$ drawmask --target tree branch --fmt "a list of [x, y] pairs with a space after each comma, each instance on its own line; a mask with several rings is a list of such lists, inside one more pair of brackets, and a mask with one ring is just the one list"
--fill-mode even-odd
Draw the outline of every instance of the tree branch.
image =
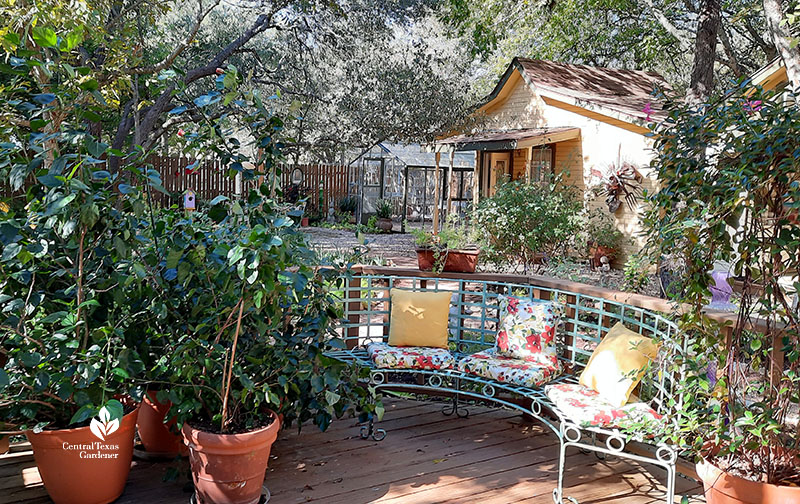
[[172, 65], [176, 58], [191, 45], [205, 18], [210, 14], [212, 10], [218, 6], [221, 0], [215, 0], [210, 7], [204, 10], [201, 1], [197, 18], [189, 33], [177, 47], [173, 51], [173, 52], [157, 64], [146, 67], [136, 67], [128, 69], [127, 73], [132, 75], [153, 74], [157, 73], [166, 68]]

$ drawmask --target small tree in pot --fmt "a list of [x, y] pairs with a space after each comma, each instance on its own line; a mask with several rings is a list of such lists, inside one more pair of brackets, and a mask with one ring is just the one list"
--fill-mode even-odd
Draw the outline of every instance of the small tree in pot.
[[[657, 131], [655, 168], [662, 188], [650, 198], [651, 208], [646, 217], [650, 248], [656, 258], [666, 253], [678, 254], [686, 268], [677, 296], [688, 308], [680, 318], [689, 351], [688, 358], [676, 359], [675, 365], [688, 371], [686, 379], [675, 387], [682, 410], [667, 440], [692, 450], [698, 457], [698, 473], [703, 477], [708, 503], [753, 503], [800, 502], [800, 434], [788, 418], [791, 405], [800, 401], [800, 316], [781, 286], [781, 278], [795, 278], [800, 268], [800, 228], [795, 217], [800, 206], [800, 188], [797, 181], [800, 163], [793, 140], [800, 134], [800, 111], [795, 103], [767, 96], [742, 86], [698, 108], [678, 105]], [[715, 260], [732, 262], [735, 274], [744, 280], [739, 311], [732, 325], [724, 327], [703, 315], [709, 297]]]
[[[185, 219], [171, 211], [161, 212], [149, 230], [148, 248], [141, 256], [140, 269], [145, 272], [153, 296], [146, 317], [168, 336], [166, 350], [156, 365], [170, 386], [163, 398], [173, 404], [168, 415], [175, 416], [188, 446], [197, 500], [202, 503], [258, 502], [271, 448], [282, 423], [311, 421], [324, 430], [333, 418], [357, 411], [366, 416], [376, 410], [372, 394], [358, 385], [359, 371], [324, 356], [325, 351], [343, 343], [332, 327], [339, 314], [327, 287], [341, 272], [314, 268], [318, 261], [288, 212], [291, 207], [278, 207], [266, 183], [248, 194], [246, 200], [232, 201], [221, 195], [210, 202], [208, 207]], [[236, 105], [246, 113], [241, 119], [259, 147], [256, 160], [233, 148], [219, 149], [216, 144], [187, 144], [187, 148], [214, 149], [224, 162], [236, 166], [277, 167], [282, 118], [272, 115], [255, 94], [245, 92]], [[226, 117], [200, 107], [194, 112], [206, 115], [208, 128], [221, 132]], [[229, 67], [224, 85], [235, 89], [237, 79], [234, 68]], [[251, 180], [258, 174], [243, 168], [242, 175]]]

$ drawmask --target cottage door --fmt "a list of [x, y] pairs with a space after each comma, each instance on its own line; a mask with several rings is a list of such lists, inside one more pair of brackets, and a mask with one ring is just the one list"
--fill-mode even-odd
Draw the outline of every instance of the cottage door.
[[489, 181], [489, 196], [493, 196], [496, 190], [496, 186], [499, 181], [502, 181], [505, 176], [509, 174], [510, 157], [510, 153], [506, 152], [490, 152]]

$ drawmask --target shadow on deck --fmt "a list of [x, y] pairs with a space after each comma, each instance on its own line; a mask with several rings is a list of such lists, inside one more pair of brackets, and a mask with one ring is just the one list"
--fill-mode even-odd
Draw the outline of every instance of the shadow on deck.
[[[383, 442], [363, 441], [354, 420], [336, 421], [325, 434], [307, 425], [299, 435], [295, 428], [283, 431], [273, 449], [266, 480], [275, 504], [293, 503], [358, 504], [377, 502], [384, 504], [471, 504], [552, 503], [551, 493], [556, 483], [558, 449], [557, 438], [537, 424], [525, 420], [517, 413], [472, 406], [468, 419], [447, 417], [441, 414], [441, 403], [389, 399], [384, 401], [387, 413], [380, 424], [389, 434]], [[663, 502], [664, 472], [656, 467], [609, 458], [606, 462], [572, 449], [568, 454], [565, 494], [578, 499], [581, 504], [604, 503], [638, 504]], [[178, 482], [162, 482], [168, 467], [177, 464], [134, 461], [125, 492], [117, 503], [189, 503], [190, 495], [185, 462]], [[50, 502], [39, 478], [32, 455], [25, 445], [17, 445], [9, 455], [0, 456], [0, 503], [31, 503]], [[703, 503], [702, 492], [697, 482], [678, 478], [677, 494], [689, 496], [692, 503]]]

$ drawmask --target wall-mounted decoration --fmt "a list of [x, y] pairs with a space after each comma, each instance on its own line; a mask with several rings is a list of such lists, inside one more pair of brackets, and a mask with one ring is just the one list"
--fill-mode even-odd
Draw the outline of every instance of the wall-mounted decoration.
[[623, 199], [630, 210], [635, 211], [638, 204], [638, 200], [642, 197], [642, 185], [643, 177], [633, 165], [626, 162], [616, 164], [612, 164], [608, 166], [604, 173], [599, 173], [595, 170], [591, 170], [593, 175], [599, 175], [602, 179], [598, 193], [605, 196], [605, 201], [608, 207], [610, 213], [615, 213], [621, 206]]

